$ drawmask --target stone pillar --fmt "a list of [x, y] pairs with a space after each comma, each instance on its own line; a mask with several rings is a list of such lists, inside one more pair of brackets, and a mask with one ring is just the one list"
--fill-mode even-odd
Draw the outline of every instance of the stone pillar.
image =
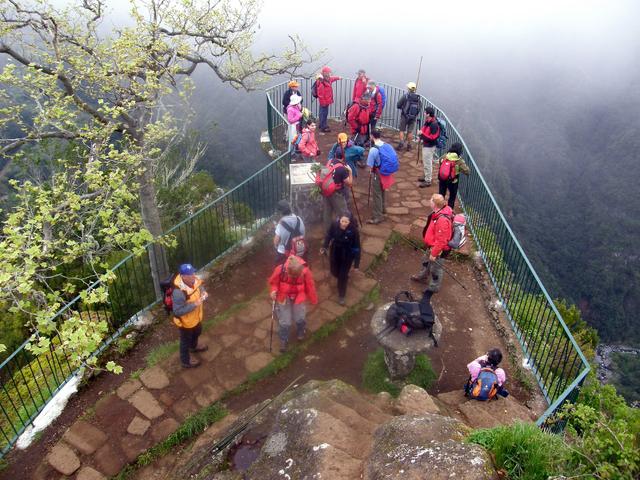
[[[371, 328], [372, 332], [384, 350], [385, 363], [392, 381], [406, 378], [415, 366], [416, 354], [425, 353], [435, 345], [434, 340], [426, 330], [414, 330], [411, 335], [406, 336], [396, 329], [389, 330], [386, 320], [387, 311], [392, 303], [388, 303], [377, 310], [374, 314], [371, 321]], [[434, 311], [433, 335], [439, 343], [442, 327]]]

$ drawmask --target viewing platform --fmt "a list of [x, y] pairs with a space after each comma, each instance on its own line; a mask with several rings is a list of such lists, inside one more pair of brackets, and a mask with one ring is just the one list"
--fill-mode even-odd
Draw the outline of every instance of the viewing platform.
[[[122, 376], [100, 375], [74, 396], [60, 418], [27, 450], [10, 452], [9, 465], [0, 478], [14, 478], [24, 470], [33, 479], [96, 479], [114, 475], [147, 449], [169, 437], [191, 415], [221, 400], [233, 414], [274, 394], [302, 373], [306, 379], [340, 379], [360, 386], [362, 366], [368, 354], [378, 347], [368, 329], [374, 307], [390, 301], [399, 290], [410, 290], [419, 295], [422, 287], [408, 278], [420, 268], [422, 256], [409, 242], [419, 243], [431, 195], [437, 191], [437, 181], [430, 188], [418, 188], [416, 179], [422, 175], [422, 165], [416, 162], [416, 150], [399, 152], [400, 167], [393, 187], [387, 193], [387, 214], [384, 223], [361, 226], [362, 274], [351, 272], [345, 306], [339, 306], [335, 283], [324, 260], [318, 254], [324, 234], [320, 225], [309, 225], [310, 265], [318, 287], [319, 303], [307, 310], [308, 336], [283, 355], [278, 354], [275, 337], [270, 351], [271, 303], [264, 287], [273, 268], [272, 217], [278, 199], [289, 197], [288, 157], [284, 133], [286, 128], [279, 109], [282, 85], [268, 91], [268, 126], [273, 151], [282, 153], [273, 162], [172, 230], [178, 245], [170, 252], [172, 268], [187, 260], [203, 270], [210, 295], [205, 305], [203, 341], [210, 349], [199, 356], [202, 366], [188, 370], [180, 369], [176, 345], [177, 332], [155, 301], [147, 283], [117, 284], [108, 307], [113, 314], [114, 339], [131, 332], [131, 324], [142, 316], [156, 317], [156, 325], [120, 361], [125, 369]], [[459, 211], [465, 211], [470, 223], [466, 249], [447, 262], [447, 267], [465, 289], [446, 274], [441, 289], [432, 302], [443, 328], [438, 347], [428, 353], [438, 378], [430, 391], [457, 416], [472, 426], [489, 426], [487, 415], [475, 422], [459, 392], [467, 376], [466, 363], [494, 346], [509, 354], [503, 365], [509, 374], [510, 405], [528, 406], [513, 411], [512, 417], [496, 417], [496, 423], [537, 418], [540, 424], [563, 402], [569, 399], [586, 374], [578, 349], [496, 205], [472, 159], [468, 157], [472, 174], [461, 182]], [[340, 131], [347, 131], [338, 118], [351, 93], [349, 80], [336, 85], [336, 103], [330, 111], [330, 133], [316, 135], [324, 159]], [[388, 86], [388, 101], [382, 123], [384, 142], [397, 143], [395, 102], [402, 91]], [[363, 222], [371, 216], [367, 204], [368, 174], [360, 168], [352, 190]], [[163, 478], [179, 460], [171, 457], [162, 464], [140, 469], [137, 478]], [[121, 312], [118, 294], [137, 286], [141, 300]], [[253, 215], [247, 220], [225, 215], [237, 204], [248, 205]], [[8, 445], [12, 435], [8, 420], [2, 426]], [[453, 128], [449, 133], [450, 142], [459, 140]], [[11, 371], [28, 364], [22, 359]], [[5, 395], [17, 401], [6, 386]], [[534, 369], [528, 373], [522, 361]], [[531, 387], [537, 379], [541, 388]], [[307, 103], [312, 96], [302, 93]]]

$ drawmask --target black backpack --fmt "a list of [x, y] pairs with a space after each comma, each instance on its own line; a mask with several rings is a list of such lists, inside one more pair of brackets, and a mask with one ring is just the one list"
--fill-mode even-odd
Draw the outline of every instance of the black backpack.
[[289, 232], [289, 237], [285, 245], [285, 255], [294, 255], [299, 257], [303, 257], [307, 251], [306, 243], [303, 236], [300, 231], [300, 224], [301, 222], [300, 217], [296, 217], [296, 224], [293, 229], [287, 222], [281, 220], [280, 224]]
[[[395, 328], [405, 335], [409, 335], [415, 330], [427, 330], [429, 334], [433, 339], [437, 347], [437, 341], [433, 335], [432, 329], [434, 324], [434, 315], [433, 310], [430, 304], [431, 292], [425, 292], [420, 302], [415, 301], [413, 295], [407, 291], [401, 291], [394, 298], [394, 302], [389, 308], [385, 317], [389, 328]], [[399, 300], [402, 295], [406, 295], [407, 301], [401, 301]]]
[[317, 99], [318, 97], [318, 81], [320, 80], [317, 80], [312, 84], [311, 89], [311, 93], [312, 97]]
[[408, 93], [405, 103], [403, 107], [403, 114], [407, 120], [415, 120], [418, 116], [420, 112], [420, 98], [418, 94], [414, 93]]

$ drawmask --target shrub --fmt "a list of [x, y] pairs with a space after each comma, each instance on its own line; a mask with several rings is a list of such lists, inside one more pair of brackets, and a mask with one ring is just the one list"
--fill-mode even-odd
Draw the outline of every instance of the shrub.
[[560, 437], [544, 432], [534, 424], [524, 423], [517, 423], [510, 426], [502, 426], [491, 429], [476, 430], [468, 437], [469, 441], [480, 445], [491, 451], [494, 455], [497, 468], [505, 471], [509, 479], [516, 480], [547, 480], [550, 476], [558, 474], [564, 469], [563, 465], [568, 455], [568, 449]]
[[366, 390], [375, 393], [386, 391], [396, 398], [400, 393], [403, 386], [410, 384], [416, 385], [428, 390], [436, 378], [436, 375], [432, 368], [429, 358], [425, 355], [418, 355], [416, 358], [416, 363], [414, 368], [407, 378], [403, 381], [392, 382], [389, 378], [388, 370], [384, 361], [384, 353], [382, 349], [379, 349], [368, 356], [363, 369], [363, 385]]

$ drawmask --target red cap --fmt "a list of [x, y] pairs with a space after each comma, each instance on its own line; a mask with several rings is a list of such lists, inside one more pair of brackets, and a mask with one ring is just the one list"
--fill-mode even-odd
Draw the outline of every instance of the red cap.
[[332, 70], [331, 69], [329, 66], [324, 66], [321, 71], [323, 74], [326, 73], [331, 73]]

